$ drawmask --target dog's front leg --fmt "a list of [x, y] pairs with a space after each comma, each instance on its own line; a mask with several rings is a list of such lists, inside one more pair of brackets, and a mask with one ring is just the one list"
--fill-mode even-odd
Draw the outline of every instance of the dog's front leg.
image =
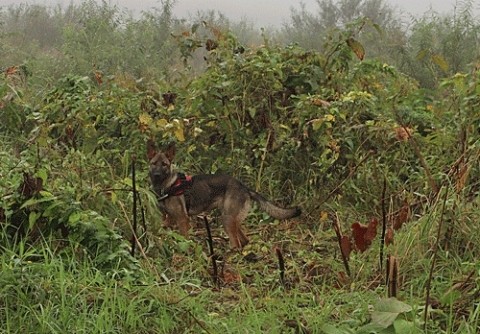
[[183, 236], [188, 237], [190, 228], [189, 219], [185, 205], [185, 201], [183, 196], [174, 196], [167, 199], [165, 203], [168, 210], [168, 214], [169, 220], [175, 224], [179, 230], [179, 231]]

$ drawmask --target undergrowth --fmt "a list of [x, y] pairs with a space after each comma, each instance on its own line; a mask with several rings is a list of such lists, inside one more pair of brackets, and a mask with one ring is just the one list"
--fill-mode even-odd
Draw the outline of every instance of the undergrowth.
[[[10, 67], [0, 79], [2, 118], [0, 144], [0, 243], [0, 331], [7, 333], [264, 333], [477, 333], [480, 326], [479, 202], [478, 125], [480, 118], [478, 69], [443, 80], [436, 90], [425, 90], [392, 66], [365, 57], [365, 49], [355, 37], [372, 22], [361, 19], [333, 32], [322, 53], [305, 50], [297, 46], [266, 45], [247, 49], [232, 35], [203, 22], [174, 38], [186, 67], [172, 83], [159, 77], [147, 82], [129, 75], [93, 71], [89, 77], [70, 73], [43, 90], [32, 90], [21, 66]], [[189, 173], [229, 173], [280, 204], [296, 203], [304, 209], [301, 217], [280, 223], [254, 209], [245, 222], [250, 242], [241, 252], [231, 251], [214, 212], [206, 217], [214, 233], [211, 241], [205, 233], [205, 220], [197, 218], [190, 241], [165, 228], [148, 180], [147, 142], [176, 143], [179, 148], [177, 166]], [[200, 52], [205, 56], [205, 72], [192, 77], [187, 63]], [[213, 243], [214, 254], [209, 254], [207, 243]]]

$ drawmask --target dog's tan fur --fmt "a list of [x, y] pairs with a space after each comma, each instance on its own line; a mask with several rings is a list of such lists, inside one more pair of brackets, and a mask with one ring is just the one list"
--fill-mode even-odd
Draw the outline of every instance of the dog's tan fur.
[[230, 242], [231, 247], [235, 249], [244, 247], [249, 240], [241, 228], [241, 224], [247, 216], [251, 206], [251, 200], [256, 201], [263, 210], [276, 219], [288, 219], [300, 215], [300, 208], [281, 208], [254, 191], [249, 189], [232, 176], [224, 175], [209, 175], [205, 174], [193, 176], [191, 186], [183, 193], [179, 195], [164, 195], [177, 182], [178, 174], [172, 169], [172, 163], [175, 153], [174, 147], [166, 151], [156, 153], [150, 161], [150, 168], [149, 173], [154, 190], [158, 197], [160, 210], [165, 213], [170, 224], [175, 224], [182, 235], [187, 236], [190, 228], [189, 221], [189, 216], [209, 212], [214, 209], [218, 209], [221, 214], [220, 218]]

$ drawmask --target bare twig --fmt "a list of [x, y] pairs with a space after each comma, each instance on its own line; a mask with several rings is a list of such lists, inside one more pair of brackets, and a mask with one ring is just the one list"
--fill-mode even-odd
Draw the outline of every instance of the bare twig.
[[132, 158], [131, 173], [132, 171], [132, 181], [133, 203], [133, 225], [132, 229], [131, 250], [131, 255], [134, 256], [135, 254], [135, 248], [137, 241], [137, 234], [136, 236], [137, 230], [137, 196], [136, 185], [135, 166], [136, 158], [134, 155]]
[[279, 249], [281, 248], [276, 247], [275, 250], [277, 256], [279, 267], [280, 281], [281, 285], [285, 287], [285, 263], [283, 255], [281, 250]]
[[348, 276], [351, 277], [351, 273], [350, 271], [348, 259], [346, 255], [343, 250], [342, 243], [342, 235], [340, 226], [338, 220], [338, 215], [334, 218], [333, 225], [336, 234], [339, 245], [340, 251], [345, 269]]
[[381, 236], [380, 253], [380, 269], [384, 268], [383, 267], [384, 248], [385, 242], [385, 238], [387, 221], [386, 202], [386, 198], [385, 200], [386, 195], [387, 181], [385, 176], [384, 175], [382, 194], [381, 202], [382, 216], [382, 232]]
[[210, 225], [209, 224], [207, 216], [203, 216], [204, 221], [207, 232], [207, 241], [209, 249], [209, 256], [211, 259], [213, 272], [212, 273], [212, 278], [215, 285], [218, 285], [219, 280], [218, 279], [217, 257], [214, 253], [213, 243], [213, 239], [211, 233]]

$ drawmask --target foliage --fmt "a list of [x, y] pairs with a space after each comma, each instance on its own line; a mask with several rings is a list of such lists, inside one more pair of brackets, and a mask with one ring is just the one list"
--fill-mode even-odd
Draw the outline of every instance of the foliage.
[[[251, 46], [219, 26], [232, 24], [214, 16], [200, 16], [204, 22], [178, 22], [172, 15], [172, 2], [162, 2], [163, 7], [133, 20], [115, 7], [91, 1], [64, 10], [23, 7], [2, 11], [2, 19], [20, 25], [32, 18], [51, 20], [52, 40], [22, 32], [30, 49], [21, 47], [3, 26], [0, 51], [7, 58], [0, 82], [0, 197], [0, 331], [9, 332], [201, 332], [410, 333], [423, 331], [439, 333], [476, 333], [479, 327], [478, 197], [480, 148], [478, 138], [480, 84], [477, 67], [443, 78], [437, 67], [471, 56], [464, 54], [454, 58], [426, 56], [436, 76], [430, 83], [413, 79], [384, 58], [373, 58], [368, 37], [390, 32], [370, 18], [345, 19], [323, 39], [321, 52], [295, 45], [281, 46], [263, 32], [261, 46]], [[280, 203], [298, 203], [305, 213], [300, 218], [281, 223], [255, 211], [245, 220], [251, 243], [241, 253], [229, 252], [219, 226], [212, 224], [215, 256], [206, 255], [204, 221], [193, 221], [196, 231], [190, 241], [160, 226], [162, 220], [148, 182], [146, 145], [153, 141], [161, 145], [177, 142], [179, 168], [189, 172], [226, 172]], [[60, 50], [51, 69], [35, 52], [52, 45]], [[433, 30], [413, 31], [412, 48], [421, 39], [447, 24], [440, 20]], [[133, 212], [132, 161], [136, 166], [137, 212]], [[217, 277], [212, 279], [211, 262], [219, 258]], [[132, 234], [134, 215], [141, 223], [135, 238]], [[138, 252], [132, 257], [130, 240], [137, 240]], [[470, 38], [471, 29], [456, 31]], [[425, 290], [429, 290], [430, 299], [425, 302]], [[352, 251], [344, 258], [347, 245]], [[216, 221], [215, 212], [207, 220]]]

